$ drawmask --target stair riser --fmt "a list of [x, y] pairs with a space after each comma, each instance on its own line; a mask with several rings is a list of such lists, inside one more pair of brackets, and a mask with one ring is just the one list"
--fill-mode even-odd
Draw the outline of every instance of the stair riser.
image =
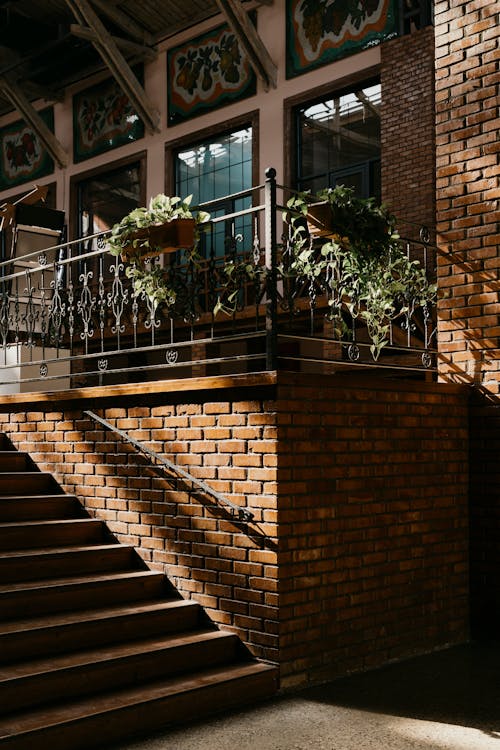
[[6, 527], [0, 527], [0, 552], [27, 549], [46, 548], [52, 546], [61, 547], [69, 545], [82, 545], [103, 541], [105, 528], [102, 522], [92, 519], [32, 526], [14, 525]]
[[41, 472], [27, 473], [8, 473], [0, 474], [0, 495], [29, 495], [41, 493], [47, 493], [54, 494], [62, 491], [52, 476]]
[[86, 551], [22, 556], [11, 558], [0, 558], [0, 579], [3, 583], [45, 579], [59, 577], [63, 571], [65, 576], [110, 571], [129, 570], [132, 566], [135, 558], [131, 549], [117, 544], [116, 548], [99, 551], [90, 550]]
[[0, 451], [8, 451], [14, 453], [16, 452], [15, 448], [11, 444], [9, 439], [5, 433], [0, 433]]
[[0, 738], [0, 750], [48, 750], [69, 750], [86, 750], [90, 747], [108, 747], [111, 743], [141, 732], [143, 733], [193, 719], [193, 714], [197, 719], [256, 701], [261, 701], [272, 696], [276, 690], [275, 678], [269, 672], [226, 682], [210, 685], [139, 705], [125, 706], [104, 714], [73, 721], [68, 725], [51, 726], [39, 731], [26, 732], [16, 737]]
[[225, 635], [207, 641], [137, 655], [102, 663], [92, 664], [31, 677], [14, 679], [8, 682], [0, 681], [0, 714], [8, 714], [12, 711], [26, 709], [42, 705], [49, 702], [79, 697], [103, 691], [135, 685], [151, 680], [168, 678], [193, 669], [203, 669], [228, 663], [236, 657], [237, 639], [233, 636]]
[[116, 581], [112, 580], [104, 580], [97, 582], [40, 588], [4, 593], [0, 594], [0, 611], [2, 619], [10, 619], [34, 616], [65, 611], [72, 611], [101, 606], [111, 606], [119, 603], [137, 601], [153, 598], [164, 593], [163, 577], [159, 574], [142, 578], [127, 578]]
[[28, 454], [9, 451], [5, 452], [2, 450], [0, 445], [0, 472], [12, 472], [33, 471], [33, 464]]
[[96, 647], [137, 639], [139, 633], [142, 639], [161, 634], [192, 630], [199, 624], [200, 607], [194, 603], [189, 606], [184, 605], [167, 611], [153, 611], [89, 622], [80, 622], [56, 627], [17, 633], [7, 633], [0, 636], [0, 662], [6, 664], [21, 659], [42, 657], [54, 653], [63, 653], [74, 649], [75, 645], [89, 643]]
[[85, 513], [83, 509], [75, 497], [62, 495], [50, 497], [41, 495], [37, 497], [8, 499], [0, 497], [0, 522], [8, 523], [7, 522], [62, 519], [84, 517]]

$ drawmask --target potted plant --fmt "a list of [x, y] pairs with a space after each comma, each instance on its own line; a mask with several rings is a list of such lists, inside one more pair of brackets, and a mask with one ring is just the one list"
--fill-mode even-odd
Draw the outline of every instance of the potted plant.
[[186, 251], [188, 261], [197, 261], [197, 244], [202, 226], [209, 221], [210, 216], [206, 211], [191, 211], [192, 195], [184, 199], [159, 194], [150, 200], [148, 207], [140, 207], [133, 210], [112, 227], [111, 233], [107, 241], [109, 252], [128, 262], [125, 273], [132, 280], [135, 297], [144, 294], [153, 313], [161, 303], [171, 309], [177, 300], [176, 276], [153, 261], [158, 254], [174, 252], [181, 249]]
[[299, 193], [289, 199], [284, 217], [289, 226], [289, 242], [280, 267], [281, 276], [290, 283], [317, 289], [327, 297], [328, 313], [340, 338], [349, 333], [341, 311], [347, 309], [352, 317], [365, 323], [370, 340], [372, 356], [377, 360], [383, 347], [389, 343], [390, 322], [400, 318], [406, 326], [417, 308], [426, 309], [437, 297], [437, 287], [427, 281], [425, 270], [418, 261], [409, 258], [396, 230], [396, 220], [383, 205], [378, 204], [373, 198], [363, 199], [356, 197], [353, 190], [344, 186], [323, 191], [313, 198], [309, 193]]
[[191, 249], [196, 242], [200, 224], [209, 220], [209, 213], [199, 211], [193, 214], [190, 207], [192, 195], [184, 199], [159, 194], [150, 200], [148, 207], [139, 207], [134, 209], [112, 228], [108, 243], [109, 251], [114, 255], [120, 255], [122, 259], [133, 262], [167, 252], [173, 252], [181, 248]]

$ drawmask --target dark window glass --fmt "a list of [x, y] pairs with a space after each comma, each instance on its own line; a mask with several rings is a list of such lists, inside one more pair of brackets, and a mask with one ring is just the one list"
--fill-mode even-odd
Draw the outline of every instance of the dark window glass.
[[353, 188], [360, 197], [374, 196], [380, 199], [380, 120], [381, 88], [379, 83], [364, 87], [360, 86], [347, 92], [327, 98], [300, 108], [297, 114], [298, 144], [298, 187], [302, 190], [309, 189], [313, 193], [323, 188], [343, 184]]
[[[184, 198], [192, 194], [192, 205], [220, 199], [216, 207], [210, 207], [210, 213], [214, 217], [239, 211], [251, 206], [251, 197], [232, 199], [229, 195], [252, 188], [252, 127], [248, 127], [220, 135], [183, 149], [177, 153], [175, 161], [176, 194]], [[213, 250], [218, 257], [227, 253], [228, 245], [234, 241], [234, 237], [238, 237], [240, 246], [247, 246], [251, 235], [251, 220], [247, 217], [237, 217], [233, 222], [220, 224], [216, 228], [210, 241]]]
[[101, 231], [107, 230], [140, 204], [141, 196], [140, 163], [134, 163], [82, 180], [78, 185], [78, 236], [83, 237]]

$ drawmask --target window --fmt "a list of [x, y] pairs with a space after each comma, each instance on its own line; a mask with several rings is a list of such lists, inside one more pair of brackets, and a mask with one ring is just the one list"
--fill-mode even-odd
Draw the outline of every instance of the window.
[[380, 120], [381, 88], [379, 83], [368, 85], [359, 85], [349, 90], [298, 108], [296, 118], [298, 152], [297, 165], [298, 189], [310, 190], [313, 194], [324, 188], [342, 184], [353, 188], [360, 197], [376, 196], [380, 200]]
[[77, 216], [76, 236], [82, 237], [111, 228], [115, 223], [119, 221], [134, 208], [142, 204], [144, 200], [142, 185], [142, 162], [138, 160], [108, 171], [95, 173], [78, 181], [76, 186]]
[[[252, 151], [253, 129], [250, 125], [208, 139], [175, 152], [175, 193], [183, 197], [193, 194], [193, 205], [220, 199], [214, 207], [209, 208], [213, 217], [238, 211], [251, 206], [251, 196], [236, 199], [230, 198], [231, 194], [252, 188], [253, 166]], [[251, 220], [247, 217], [238, 217], [234, 221], [218, 225], [210, 242], [217, 257], [227, 254], [229, 245], [237, 238], [243, 242], [243, 247], [248, 246], [248, 241], [251, 236]]]

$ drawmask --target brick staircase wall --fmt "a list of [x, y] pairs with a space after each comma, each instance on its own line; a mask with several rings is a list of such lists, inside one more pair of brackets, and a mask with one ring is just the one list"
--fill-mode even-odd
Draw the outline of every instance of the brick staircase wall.
[[[18, 448], [29, 452], [41, 469], [53, 472], [65, 489], [78, 495], [92, 515], [106, 521], [119, 540], [133, 544], [150, 568], [166, 572], [183, 596], [199, 602], [214, 621], [239, 635], [255, 656], [280, 664], [283, 689], [315, 682], [468, 639], [467, 398], [462, 388], [421, 382], [279, 374], [276, 385], [249, 389], [133, 395], [116, 403], [94, 401], [66, 409], [63, 404], [0, 413], [0, 426]], [[169, 488], [167, 481], [152, 472], [132, 449], [81, 414], [88, 407], [164, 455], [175, 460], [231, 499], [255, 512], [255, 522], [245, 528], [208, 503]]]
[[438, 238], [442, 249], [438, 262], [439, 285], [442, 291], [438, 309], [439, 376], [442, 381], [469, 383], [474, 392], [471, 414], [471, 575], [474, 633], [497, 636], [500, 625], [499, 557], [500, 539], [500, 481], [497, 466], [500, 425], [498, 417], [500, 385], [499, 322], [500, 258], [499, 254], [500, 146], [498, 122], [498, 105], [500, 14], [496, 0], [438, 0], [435, 4], [436, 55], [436, 130]]
[[419, 228], [425, 224], [431, 231], [435, 226], [435, 173], [434, 73], [434, 28], [429, 26], [406, 36], [396, 38], [381, 44], [381, 78], [383, 106], [381, 110], [381, 163], [382, 199], [400, 219], [415, 225], [401, 223], [400, 230], [405, 237], [418, 237]]

